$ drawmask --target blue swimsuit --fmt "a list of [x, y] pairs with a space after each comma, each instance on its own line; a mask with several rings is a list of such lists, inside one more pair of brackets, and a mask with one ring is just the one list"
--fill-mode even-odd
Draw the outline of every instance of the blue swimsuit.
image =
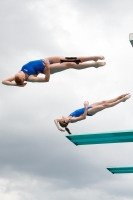
[[[45, 66], [44, 60], [40, 59], [41, 60], [37, 60], [31, 61], [26, 64], [22, 66], [21, 71], [22, 71], [27, 74], [29, 75], [27, 76], [34, 75], [38, 75], [40, 73], [44, 74], [44, 70]], [[49, 63], [52, 64], [52, 62]]]
[[[83, 114], [85, 109], [83, 108], [76, 110], [72, 113], [68, 116], [77, 117], [78, 117]], [[93, 108], [90, 106], [88, 106], [88, 109]], [[87, 116], [91, 116], [93, 115], [87, 114]]]

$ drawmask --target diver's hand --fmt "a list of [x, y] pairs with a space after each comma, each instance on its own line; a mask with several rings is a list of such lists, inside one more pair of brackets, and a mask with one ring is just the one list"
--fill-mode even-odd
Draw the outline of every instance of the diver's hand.
[[87, 101], [84, 102], [84, 107], [87, 108], [88, 108], [89, 104], [89, 102]]

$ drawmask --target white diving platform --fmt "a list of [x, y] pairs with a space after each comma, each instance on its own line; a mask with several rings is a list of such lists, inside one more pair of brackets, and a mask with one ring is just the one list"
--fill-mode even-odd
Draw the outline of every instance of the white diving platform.
[[115, 174], [128, 173], [133, 173], [133, 166], [118, 166], [114, 167], [107, 167], [107, 168], [111, 173]]
[[130, 33], [129, 36], [129, 40], [132, 46], [133, 46], [133, 33]]
[[66, 136], [70, 141], [76, 145], [86, 145], [99, 144], [116, 143], [133, 142], [133, 130], [125, 130], [123, 131], [118, 131], [102, 132], [96, 133], [82, 134], [78, 134], [66, 135]]

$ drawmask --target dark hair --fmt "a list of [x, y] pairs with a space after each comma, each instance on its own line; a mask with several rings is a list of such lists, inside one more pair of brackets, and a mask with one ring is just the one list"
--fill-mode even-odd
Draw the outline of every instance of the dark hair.
[[67, 134], [71, 134], [70, 130], [67, 128], [68, 123], [63, 122], [59, 122], [60, 126], [64, 128], [65, 128], [65, 130], [69, 133]]

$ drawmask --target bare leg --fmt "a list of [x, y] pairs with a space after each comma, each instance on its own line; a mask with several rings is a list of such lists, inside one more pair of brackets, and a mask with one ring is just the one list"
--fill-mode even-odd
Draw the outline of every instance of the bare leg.
[[[76, 58], [82, 62], [90, 61], [91, 60], [96, 61], [100, 60], [104, 60], [104, 56], [90, 56], [86, 57], [78, 57]], [[60, 56], [56, 56], [54, 57], [50, 57], [46, 58], [51, 62], [54, 63], [60, 63], [60, 60], [67, 60], [66, 57]]]
[[52, 74], [63, 71], [67, 69], [75, 69], [79, 70], [84, 69], [91, 67], [95, 67], [96, 68], [104, 66], [106, 63], [104, 62], [97, 62], [85, 63], [81, 63], [77, 64], [73, 62], [68, 62], [64, 63], [60, 63], [62, 64], [58, 63], [52, 64], [50, 66], [50, 73]]
[[97, 102], [90, 105], [93, 107], [104, 104], [105, 103], [111, 103], [116, 101], [124, 97], [130, 93], [126, 93], [126, 94], [121, 95], [115, 98], [110, 100], [106, 100], [99, 102]]
[[129, 99], [131, 95], [129, 94], [125, 96], [120, 98], [113, 102], [104, 101], [104, 103], [100, 105], [93, 107], [90, 109], [89, 109], [87, 113], [91, 115], [97, 114], [96, 113], [101, 111], [107, 108], [113, 107], [114, 106], [122, 102], [124, 102], [128, 99]]

